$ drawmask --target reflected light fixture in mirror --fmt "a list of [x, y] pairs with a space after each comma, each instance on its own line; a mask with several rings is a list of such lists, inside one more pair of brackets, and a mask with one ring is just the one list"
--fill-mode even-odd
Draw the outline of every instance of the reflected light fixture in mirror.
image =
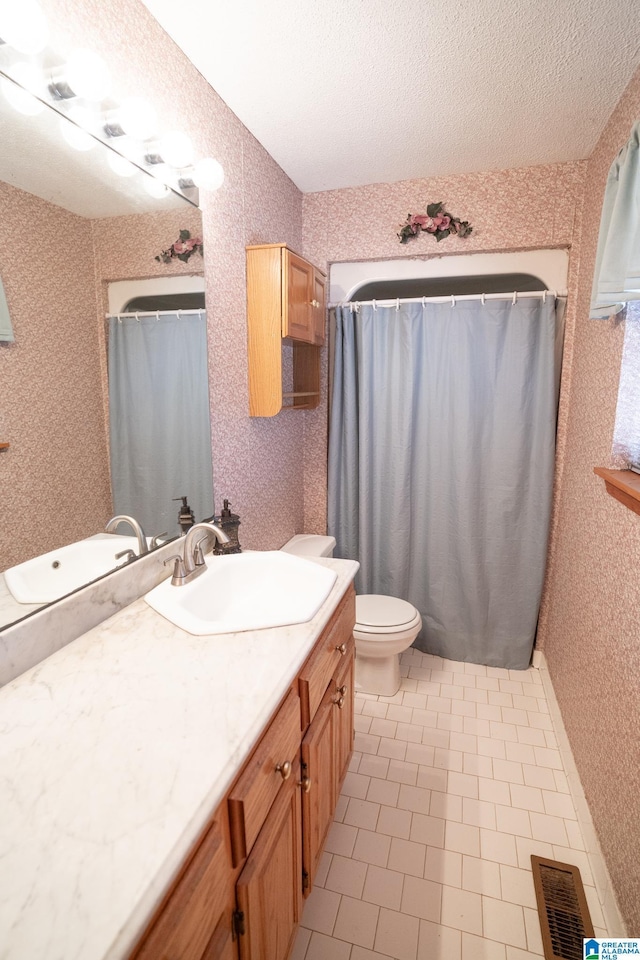
[[[157, 197], [165, 197], [171, 190], [198, 207], [198, 189], [214, 190], [220, 187], [224, 179], [222, 168], [212, 157], [194, 162], [194, 148], [188, 136], [180, 131], [159, 131], [155, 108], [139, 96], [126, 97], [120, 104], [107, 100], [112, 82], [108, 65], [93, 51], [77, 48], [63, 63], [47, 45], [48, 34], [46, 19], [36, 0], [23, 0], [20, 4], [0, 7], [0, 75], [5, 96], [12, 105], [21, 112], [35, 114], [45, 104], [60, 113], [62, 135], [71, 146], [82, 151], [91, 149], [92, 141], [98, 141], [160, 184], [154, 187], [145, 184], [147, 191]], [[18, 57], [25, 52], [32, 56], [39, 54], [38, 62], [23, 63]], [[129, 168], [121, 165], [124, 176]]]

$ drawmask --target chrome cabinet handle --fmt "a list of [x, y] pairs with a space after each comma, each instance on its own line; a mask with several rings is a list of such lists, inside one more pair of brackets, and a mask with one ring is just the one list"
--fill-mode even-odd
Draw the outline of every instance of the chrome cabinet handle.
[[311, 788], [311, 779], [308, 777], [304, 777], [298, 782], [298, 786], [302, 787], [302, 792], [309, 793]]
[[275, 768], [275, 771], [281, 774], [282, 779], [286, 781], [290, 777], [292, 770], [292, 765], [290, 761], [286, 761], [282, 764], [278, 764]]
[[336, 651], [337, 651], [343, 656], [345, 656], [347, 652], [347, 645], [343, 642], [335, 647]]

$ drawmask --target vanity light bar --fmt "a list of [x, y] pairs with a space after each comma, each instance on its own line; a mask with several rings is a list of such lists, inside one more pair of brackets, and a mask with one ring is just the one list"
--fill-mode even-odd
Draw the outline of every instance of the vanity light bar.
[[[46, 70], [40, 67], [42, 82], [25, 84], [18, 75], [16, 62], [0, 69], [0, 75], [38, 102], [50, 107], [93, 140], [101, 143], [148, 176], [196, 206], [198, 201], [184, 192], [196, 193], [197, 189], [217, 190], [224, 180], [224, 173], [218, 161], [208, 157], [193, 164], [193, 147], [188, 137], [180, 131], [172, 131], [150, 139], [156, 125], [155, 108], [140, 97], [128, 97], [119, 105], [112, 106], [100, 117], [97, 113], [95, 125], [90, 129], [70, 115], [69, 105], [83, 99], [98, 104], [105, 100], [110, 84], [110, 72], [106, 63], [90, 50], [75, 50], [65, 63]], [[29, 21], [47, 24], [44, 15], [35, 0], [23, 0], [22, 14], [14, 12], [9, 18], [6, 12], [0, 12], [0, 52], [4, 47], [26, 53], [25, 43], [19, 39], [29, 35]], [[133, 140], [140, 145], [133, 154], [130, 147]], [[46, 43], [28, 52], [41, 52]]]

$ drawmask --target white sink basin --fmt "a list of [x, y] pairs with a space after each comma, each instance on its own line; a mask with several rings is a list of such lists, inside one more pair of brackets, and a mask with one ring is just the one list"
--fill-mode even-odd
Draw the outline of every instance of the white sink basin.
[[117, 535], [106, 535], [102, 537], [85, 539], [41, 555], [6, 570], [4, 575], [7, 586], [15, 599], [21, 603], [45, 603], [52, 602], [105, 574], [125, 562], [123, 558], [116, 560], [116, 554], [128, 549], [138, 552], [137, 538]]
[[322, 565], [279, 551], [268, 551], [206, 557], [207, 571], [185, 586], [172, 586], [169, 578], [152, 590], [145, 598], [151, 608], [182, 629], [196, 636], [247, 631], [301, 623], [312, 619], [330, 592], [338, 575]]

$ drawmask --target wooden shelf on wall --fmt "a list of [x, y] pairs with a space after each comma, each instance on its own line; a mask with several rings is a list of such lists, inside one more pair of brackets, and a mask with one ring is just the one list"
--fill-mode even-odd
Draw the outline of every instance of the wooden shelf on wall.
[[600, 467], [594, 467], [594, 473], [605, 481], [606, 491], [629, 509], [640, 515], [640, 476], [631, 470], [616, 470]]

